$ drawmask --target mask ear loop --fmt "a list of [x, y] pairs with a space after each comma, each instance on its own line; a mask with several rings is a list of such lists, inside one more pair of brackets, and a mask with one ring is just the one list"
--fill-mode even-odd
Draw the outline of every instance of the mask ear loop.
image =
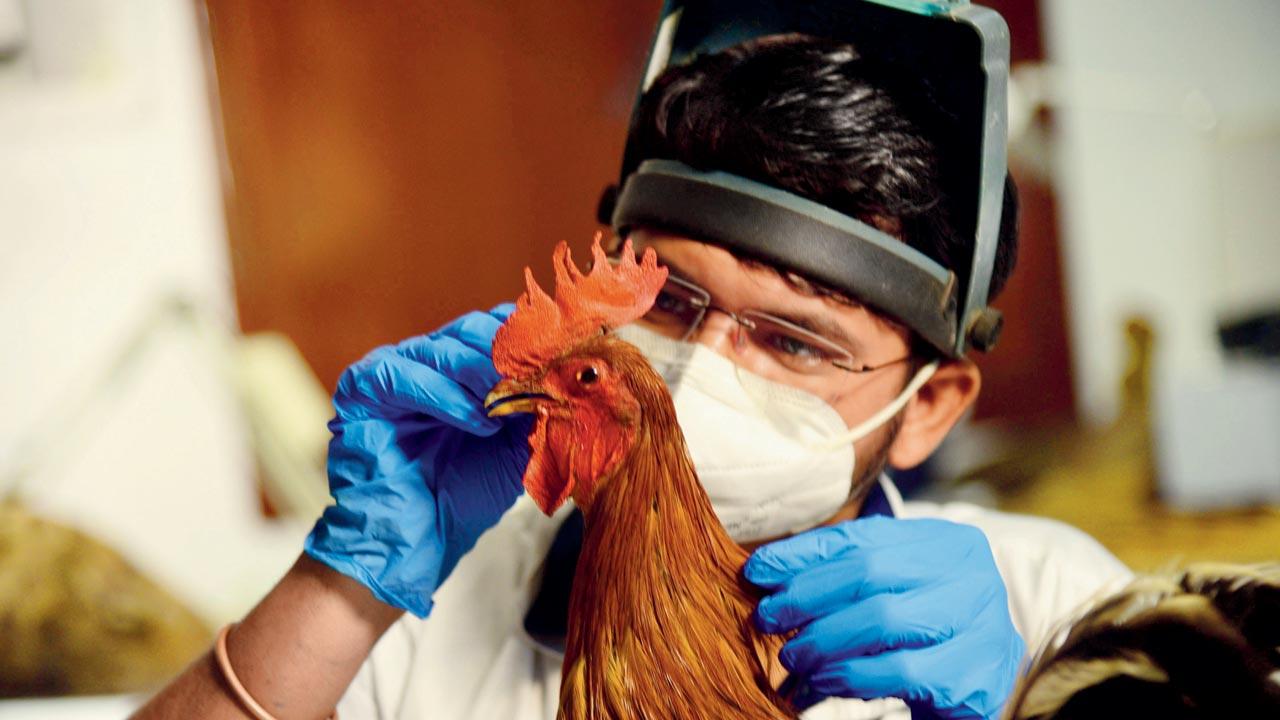
[[910, 382], [894, 400], [872, 416], [845, 433], [835, 437], [829, 442], [829, 448], [834, 449], [848, 445], [861, 439], [888, 421], [895, 415], [900, 412], [921, 387], [930, 380], [940, 366], [940, 361], [935, 360], [919, 370]]

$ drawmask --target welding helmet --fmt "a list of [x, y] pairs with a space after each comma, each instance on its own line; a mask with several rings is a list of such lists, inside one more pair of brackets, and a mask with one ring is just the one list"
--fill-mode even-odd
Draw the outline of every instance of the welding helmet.
[[713, 168], [695, 168], [669, 158], [645, 157], [637, 143], [640, 101], [633, 112], [619, 184], [603, 197], [599, 217], [621, 236], [636, 226], [653, 226], [705, 240], [799, 274], [855, 298], [903, 322], [945, 357], [962, 357], [969, 346], [985, 351], [994, 346], [1001, 326], [1000, 313], [987, 305], [999, 234], [1007, 170], [1006, 147], [1009, 34], [1005, 22], [995, 11], [959, 0], [666, 0], [653, 38], [640, 90], [641, 96], [664, 70], [758, 37], [797, 33], [848, 43], [863, 57], [928, 89], [929, 101], [946, 121], [948, 194], [957, 231], [973, 239], [971, 261], [966, 278], [869, 224], [782, 189]]

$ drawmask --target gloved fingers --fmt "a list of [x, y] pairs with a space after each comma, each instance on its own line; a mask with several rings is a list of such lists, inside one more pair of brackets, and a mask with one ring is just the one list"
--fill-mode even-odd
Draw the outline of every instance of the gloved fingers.
[[911, 707], [912, 716], [956, 718], [997, 718], [1016, 680], [1016, 665], [1012, 670], [974, 652], [962, 642], [953, 640], [946, 643], [920, 648], [910, 648], [877, 655], [851, 658], [830, 664], [812, 673], [798, 685], [797, 702], [812, 703], [829, 696], [869, 699], [889, 697], [899, 697]]
[[473, 312], [458, 318], [446, 325], [428, 334], [407, 339], [396, 345], [396, 351], [403, 356], [428, 364], [432, 364], [434, 344], [446, 339], [465, 345], [484, 357], [491, 357], [492, 349], [492, 336], [502, 323], [487, 313]]
[[406, 351], [408, 359], [422, 364], [451, 379], [472, 393], [477, 403], [482, 403], [484, 398], [500, 378], [490, 356], [475, 349], [464, 342], [453, 337], [443, 336]]
[[930, 608], [922, 607], [919, 597], [881, 594], [815, 619], [783, 646], [779, 657], [784, 666], [793, 673], [807, 675], [826, 664], [858, 656], [869, 656], [902, 649], [924, 647], [946, 641], [955, 635], [955, 624], [952, 619], [929, 613]]
[[[461, 366], [473, 365], [478, 353], [467, 349], [466, 353], [444, 351], [441, 355], [443, 370], [439, 371], [423, 363], [380, 349], [347, 370], [339, 381], [337, 406], [340, 413], [371, 416], [389, 409], [406, 413], [419, 413], [432, 417], [461, 430], [480, 435], [491, 435], [502, 426], [498, 421], [487, 416], [477, 394], [453, 379], [449, 373], [458, 373]], [[346, 398], [353, 398], [366, 407], [364, 412], [354, 412]], [[478, 385], [488, 380], [472, 377], [470, 381]], [[489, 369], [496, 384], [496, 373], [489, 364]]]
[[950, 648], [945, 644], [918, 648], [906, 648], [876, 655], [851, 657], [824, 664], [811, 672], [798, 684], [795, 702], [804, 708], [826, 697], [839, 697], [869, 699], [897, 697], [912, 705], [926, 705], [932, 707], [952, 707], [951, 702], [939, 701], [938, 694], [945, 694], [947, 690], [936, 686], [967, 670], [963, 667], [949, 667], [952, 663], [963, 662], [964, 658], [948, 657]]
[[[877, 553], [892, 549], [907, 553], [907, 546], [925, 543], [940, 543], [953, 547], [965, 547], [976, 542], [986, 545], [985, 536], [975, 528], [946, 521], [930, 519], [897, 519], [875, 516], [814, 529], [758, 548], [748, 560], [744, 568], [744, 576], [751, 582], [767, 589], [775, 589], [805, 570], [859, 549], [877, 549]], [[930, 558], [932, 553], [916, 553], [919, 558]], [[910, 564], [917, 566], [923, 564], [917, 561]]]
[[828, 561], [853, 548], [846, 539], [844, 522], [834, 526], [822, 527], [800, 533], [791, 537], [761, 546], [754, 551], [744, 566], [743, 573], [747, 580], [766, 589], [777, 589], [797, 574], [814, 566]]
[[[854, 547], [835, 558], [800, 571], [778, 586], [774, 593], [760, 601], [757, 611], [757, 625], [766, 632], [784, 632], [849, 605], [880, 594], [900, 595], [931, 586], [956, 585], [947, 594], [953, 606], [972, 596], [980, 589], [966, 581], [966, 574], [975, 568], [967, 559], [974, 551], [964, 547], [957, 548], [947, 543], [945, 537], [938, 541], [930, 540], [869, 550]], [[954, 551], [960, 552], [958, 556], [948, 555]]]
[[510, 303], [504, 303], [496, 306], [487, 312], [474, 311], [461, 316], [428, 335], [429, 338], [451, 337], [488, 356], [492, 356], [492, 341], [498, 329], [514, 310], [515, 306]]
[[786, 632], [863, 599], [866, 595], [889, 590], [868, 587], [868, 582], [878, 580], [868, 566], [878, 559], [863, 553], [853, 552], [847, 555], [807, 569], [793, 576], [773, 593], [760, 601], [756, 610], [756, 624], [762, 631], [775, 633]]
[[516, 305], [511, 302], [505, 302], [494, 306], [487, 312], [496, 318], [501, 322], [505, 322], [516, 309]]

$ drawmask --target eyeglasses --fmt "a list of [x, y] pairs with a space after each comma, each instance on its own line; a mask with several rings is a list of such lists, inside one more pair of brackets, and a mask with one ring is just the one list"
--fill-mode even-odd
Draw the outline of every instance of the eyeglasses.
[[722, 313], [735, 321], [733, 342], [736, 349], [742, 352], [749, 345], [778, 370], [809, 377], [829, 375], [836, 370], [851, 373], [869, 373], [907, 361], [910, 355], [874, 366], [859, 362], [850, 351], [833, 341], [784, 319], [756, 310], [731, 311], [714, 304], [708, 291], [687, 280], [669, 275], [651, 308], [641, 320], [645, 326], [666, 336], [686, 341], [693, 336], [711, 311]]

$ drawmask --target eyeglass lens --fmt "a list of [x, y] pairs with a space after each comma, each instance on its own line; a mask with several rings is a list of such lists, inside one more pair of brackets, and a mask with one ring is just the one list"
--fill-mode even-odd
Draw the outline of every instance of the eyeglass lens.
[[[752, 348], [763, 353], [778, 367], [796, 373], [810, 375], [836, 370], [836, 364], [846, 367], [854, 367], [854, 360], [847, 351], [822, 337], [786, 321], [761, 312], [748, 310], [735, 314], [739, 336], [734, 339], [741, 346], [741, 339], [749, 340]], [[702, 289], [672, 277], [659, 293], [652, 308], [642, 319], [653, 329], [672, 338], [687, 339], [697, 328], [711, 307], [708, 295]]]

